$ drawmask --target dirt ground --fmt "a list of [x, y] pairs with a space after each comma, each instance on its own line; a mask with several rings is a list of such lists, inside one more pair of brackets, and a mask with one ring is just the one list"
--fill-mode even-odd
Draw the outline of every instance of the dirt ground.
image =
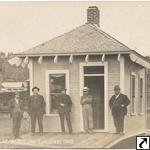
[[[11, 139], [12, 137], [12, 119], [11, 119], [9, 114], [3, 113], [1, 113], [0, 116], [0, 141], [2, 141], [6, 139]], [[29, 123], [27, 123], [26, 119], [23, 119], [22, 121], [21, 134], [25, 134], [25, 133], [29, 132]]]
[[4, 139], [10, 138], [11, 134], [11, 120], [8, 114], [0, 114], [0, 141], [2, 141]]
[[[16, 141], [12, 140], [12, 120], [9, 115], [10, 114], [0, 114], [0, 148], [36, 148], [37, 143], [39, 143], [42, 145], [50, 148], [52, 146], [64, 147], [62, 146], [71, 147], [82, 147], [86, 148], [90, 147], [101, 148], [103, 147], [105, 142], [103, 141], [110, 141], [120, 138], [113, 134], [104, 134], [106, 133], [87, 135], [88, 134], [83, 134], [63, 135], [60, 133], [44, 133], [44, 135], [42, 137], [38, 135], [34, 136], [34, 137], [29, 134], [31, 134], [29, 130], [30, 130], [30, 122], [25, 117], [22, 121], [21, 133], [20, 133], [22, 138]], [[136, 136], [129, 138], [122, 141], [118, 143], [111, 147], [113, 149], [121, 149], [125, 148], [126, 149], [135, 149], [136, 147]], [[68, 142], [72, 142], [70, 143], [65, 144], [59, 143], [63, 141]], [[54, 141], [56, 142], [58, 143], [54, 143]], [[84, 141], [81, 140], [85, 139], [84, 140]], [[31, 146], [34, 145], [34, 147]], [[21, 146], [20, 144], [21, 142]]]
[[[31, 147], [16, 145], [9, 144], [9, 142], [6, 144], [1, 143], [4, 141], [8, 141], [12, 139], [12, 119], [11, 119], [9, 114], [7, 113], [0, 113], [0, 148], [25, 148], [23, 147], [29, 148], [33, 148]], [[21, 131], [21, 135], [26, 135], [24, 134], [29, 133], [30, 128], [29, 127], [29, 123], [25, 117], [22, 121]]]

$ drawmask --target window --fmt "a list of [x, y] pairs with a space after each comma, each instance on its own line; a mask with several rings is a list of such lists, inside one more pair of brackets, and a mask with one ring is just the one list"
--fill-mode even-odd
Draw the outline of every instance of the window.
[[50, 96], [50, 105], [51, 103], [50, 108], [50, 113], [53, 114], [57, 113], [57, 96], [62, 92], [60, 91], [66, 87], [65, 84], [65, 74], [52, 74], [54, 75], [49, 75], [50, 89], [49, 87], [50, 91], [50, 94], [49, 92]]
[[47, 114], [57, 114], [57, 98], [59, 94], [60, 94], [62, 89], [66, 89], [67, 94], [70, 94], [68, 93], [69, 87], [69, 71], [67, 70], [48, 70], [46, 73], [46, 110]]
[[136, 94], [135, 96], [136, 92], [135, 89], [136, 91], [136, 74], [132, 73], [131, 78], [131, 113], [132, 115], [135, 114], [136, 109], [135, 111], [136, 106], [135, 101], [136, 101], [135, 97], [136, 99]]
[[139, 77], [139, 108], [138, 106], [139, 112], [138, 110], [139, 114], [142, 114], [143, 112], [143, 93], [144, 95], [143, 86], [143, 78], [141, 77]]

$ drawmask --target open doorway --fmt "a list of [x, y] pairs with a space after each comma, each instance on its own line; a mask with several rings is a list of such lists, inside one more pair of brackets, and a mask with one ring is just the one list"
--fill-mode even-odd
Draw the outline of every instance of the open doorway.
[[104, 76], [85, 76], [84, 79], [84, 86], [86, 86], [90, 88], [90, 94], [92, 95], [93, 99], [93, 104], [92, 102], [93, 110], [93, 119], [94, 129], [97, 130], [103, 130], [104, 128]]
[[104, 100], [105, 99], [104, 92], [105, 94], [104, 90], [105, 84], [104, 86], [105, 81], [104, 76], [104, 66], [95, 66], [89, 65], [91, 66], [86, 65], [88, 66], [83, 66], [83, 86], [86, 86], [90, 88], [90, 95], [92, 95], [93, 99], [92, 108], [93, 106], [93, 118], [94, 130], [105, 130], [105, 112], [104, 114], [105, 109]]

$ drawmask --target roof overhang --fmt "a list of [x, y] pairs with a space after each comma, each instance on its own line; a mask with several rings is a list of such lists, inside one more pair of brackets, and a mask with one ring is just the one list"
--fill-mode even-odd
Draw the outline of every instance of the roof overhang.
[[101, 51], [99, 52], [85, 52], [71, 53], [37, 53], [39, 54], [31, 53], [32, 54], [28, 53], [21, 53], [15, 54], [16, 56], [21, 57], [27, 57], [25, 56], [32, 57], [38, 57], [43, 56], [44, 57], [51, 56], [55, 57], [56, 55], [59, 56], [71, 56], [69, 55], [78, 56], [93, 55], [101, 55], [105, 54], [109, 55], [116, 54], [128, 54], [131, 52], [129, 51]]
[[133, 52], [129, 54], [130, 59], [134, 62], [148, 69], [150, 69], [150, 61], [145, 57], [134, 51], [131, 51]]
[[54, 57], [54, 62], [57, 63], [57, 58], [62, 56], [66, 56], [70, 57], [69, 60], [69, 62], [72, 62], [74, 56], [85, 56], [85, 61], [88, 61], [89, 56], [94, 55], [102, 55], [102, 61], [104, 60], [106, 55], [118, 55], [118, 59], [120, 56], [121, 55], [129, 55], [130, 59], [134, 62], [148, 69], [150, 69], [150, 61], [145, 57], [141, 55], [135, 51], [134, 50], [130, 50], [128, 51], [108, 51], [92, 52], [84, 52], [78, 53], [80, 52], [76, 53], [45, 53], [29, 54], [29, 53], [27, 54], [23, 53], [17, 54], [15, 55], [19, 58], [24, 58], [25, 63], [26, 62], [28, 57], [28, 59], [31, 58], [31, 59], [37, 57], [40, 59], [38, 61], [41, 65], [42, 61], [42, 58], [45, 57]]

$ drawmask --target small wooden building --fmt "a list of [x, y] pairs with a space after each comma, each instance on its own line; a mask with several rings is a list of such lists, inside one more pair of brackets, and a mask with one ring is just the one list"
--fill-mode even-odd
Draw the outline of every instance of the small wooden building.
[[132, 130], [141, 131], [146, 129], [146, 102], [147, 98], [146, 93], [146, 69], [150, 67], [150, 62], [144, 57], [135, 51], [129, 48], [103, 31], [102, 30], [99, 25], [99, 9], [94, 6], [87, 8], [87, 23], [80, 26], [67, 33], [66, 33], [24, 52], [16, 55], [23, 59], [23, 63], [28, 64], [29, 62], [30, 78], [30, 88], [37, 85], [40, 89], [40, 93], [44, 96], [46, 103], [46, 114], [44, 117], [44, 131], [56, 132], [60, 131], [60, 123], [56, 108], [56, 98], [59, 93], [61, 88], [66, 88], [68, 93], [71, 97], [73, 104], [71, 118], [74, 132], [81, 132], [83, 129], [82, 109], [80, 103], [80, 98], [83, 93], [83, 87], [87, 85], [90, 89], [90, 92], [93, 97], [93, 106], [94, 128], [95, 132], [113, 132], [114, 128], [111, 112], [108, 105], [109, 99], [114, 93], [113, 89], [115, 85], [120, 85], [122, 93], [126, 94], [130, 98], [131, 102], [128, 108], [128, 114], [125, 123], [125, 131]]

